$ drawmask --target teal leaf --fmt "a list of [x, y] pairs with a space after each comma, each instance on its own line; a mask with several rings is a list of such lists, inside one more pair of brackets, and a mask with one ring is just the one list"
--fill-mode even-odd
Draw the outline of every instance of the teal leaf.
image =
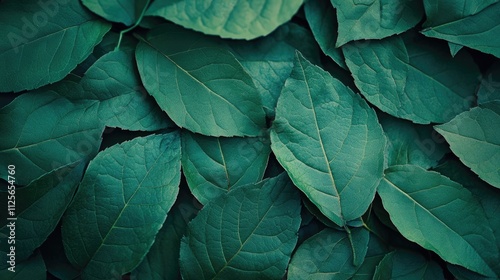
[[387, 148], [388, 166], [410, 164], [421, 166], [425, 169], [436, 166], [438, 162], [449, 150], [448, 146], [445, 144], [445, 140], [429, 126], [414, 124], [405, 120], [395, 118], [386, 114], [378, 114], [380, 122], [384, 131], [388, 141]]
[[[10, 189], [0, 193], [0, 200], [7, 201], [8, 196], [14, 195], [15, 199], [15, 226], [15, 235], [16, 261], [19, 262], [25, 260], [44, 242], [54, 229], [59, 222], [64, 212], [70, 203], [77, 186], [82, 177], [85, 165], [85, 161], [50, 172], [29, 184], [25, 187], [17, 189]], [[0, 236], [7, 238], [11, 229], [10, 226], [12, 221], [6, 220], [13, 217], [8, 215], [8, 211], [2, 211], [0, 226]], [[1, 247], [2, 255], [0, 258], [2, 261], [1, 267], [8, 261], [7, 253], [10, 246], [5, 241]]]
[[441, 125], [435, 126], [436, 131], [440, 133], [445, 138], [454, 154], [458, 156], [462, 162], [474, 171], [479, 177], [495, 187], [500, 188], [500, 101], [493, 101], [481, 105], [461, 114], [457, 116], [449, 122]]
[[188, 222], [195, 217], [199, 209], [192, 203], [196, 200], [190, 195], [182, 193], [182, 188], [176, 202], [169, 213], [167, 218], [161, 229], [156, 236], [155, 242], [142, 262], [131, 274], [131, 279], [148, 279], [153, 280], [176, 279], [180, 279], [180, 274], [179, 259], [181, 239], [187, 230]]
[[21, 262], [17, 262], [15, 265], [14, 272], [10, 271], [12, 270], [4, 269], [0, 270], [0, 278], [4, 280], [31, 280], [29, 279], [45, 280], [47, 275], [46, 274], [46, 269], [44, 261], [41, 254], [37, 252], [26, 260]]
[[[426, 36], [441, 39], [460, 45], [475, 49], [485, 53], [491, 54], [500, 58], [500, 39], [497, 35], [500, 31], [500, 22], [497, 15], [500, 14], [500, 2], [491, 0], [487, 1], [468, 1], [462, 0], [458, 2], [470, 2], [481, 6], [466, 5], [468, 9], [460, 12], [456, 17], [451, 17], [447, 22], [436, 21], [430, 21], [425, 23], [424, 27], [428, 27], [421, 32]], [[445, 8], [436, 10], [433, 7], [431, 13], [439, 13], [438, 17], [442, 17], [442, 14], [450, 14], [450, 10]], [[461, 7], [460, 3], [452, 3], [455, 7]], [[489, 5], [493, 2], [498, 2], [495, 4]], [[480, 12], [472, 13], [475, 10]], [[437, 5], [430, 5], [429, 6], [434, 7]]]
[[495, 275], [488, 264], [489, 260], [498, 258], [498, 252], [494, 243], [494, 236], [483, 209], [479, 202], [468, 190], [457, 183], [435, 172], [427, 171], [420, 167], [408, 165], [392, 166], [385, 171], [385, 178], [378, 187], [378, 192], [382, 199], [383, 205], [390, 215], [391, 220], [402, 235], [409, 240], [414, 242], [427, 249], [433, 251], [446, 261], [453, 264], [457, 264], [482, 274], [491, 276]]
[[462, 45], [457, 44], [449, 42], [448, 41], [448, 46], [450, 50], [451, 55], [453, 56], [451, 57], [455, 57], [456, 55], [463, 47]]
[[87, 109], [89, 112], [95, 112], [106, 126], [111, 127], [118, 127], [128, 130], [136, 130], [151, 131], [174, 126], [174, 125], [160, 109], [152, 97], [148, 95], [141, 83], [132, 50], [126, 51], [117, 51], [106, 54], [97, 60], [86, 72], [80, 82], [84, 91], [75, 90], [71, 92], [72, 96], [71, 100], [78, 100], [88, 102]]
[[470, 108], [474, 101], [474, 94], [479, 81], [480, 73], [478, 68], [468, 53], [464, 52], [458, 54], [455, 58], [451, 57], [445, 45], [434, 42], [414, 33], [407, 33], [403, 37], [396, 36], [378, 41], [374, 41], [367, 45], [347, 44], [343, 49], [347, 64], [353, 75], [356, 84], [365, 98], [379, 109], [396, 117], [410, 120], [415, 123], [426, 124], [433, 122], [440, 123], [448, 121], [458, 114]]
[[421, 255], [415, 252], [403, 250], [397, 250], [386, 255], [380, 262], [373, 277], [374, 280], [397, 279], [419, 280], [424, 279], [434, 280], [445, 279], [441, 267], [434, 261], [428, 260]]
[[304, 0], [263, 0], [265, 1], [247, 0], [213, 0], [209, 1], [199, 0], [179, 0], [175, 1], [165, 0], [156, 0], [147, 10], [146, 15], [159, 16], [190, 29], [213, 35], [218, 35], [223, 38], [242, 39], [248, 40], [267, 35], [284, 23], [290, 20], [302, 4]]
[[[85, 110], [85, 104], [77, 104], [61, 96], [56, 87], [50, 87], [21, 95], [12, 102], [0, 110], [0, 166], [16, 165], [16, 183], [21, 186], [26, 185], [43, 175], [49, 172], [84, 160], [89, 161], [97, 152], [101, 142], [101, 135], [104, 129], [95, 114], [87, 114]], [[3, 167], [0, 171], [1, 178], [7, 179], [7, 169]]]
[[183, 279], [281, 279], [284, 275], [293, 250], [297, 242], [297, 234], [300, 224], [300, 201], [299, 194], [285, 173], [277, 177], [266, 180], [260, 183], [238, 187], [208, 203], [190, 223], [186, 236], [182, 238], [180, 260], [181, 271]]
[[255, 136], [260, 135], [265, 127], [265, 116], [260, 96], [251, 78], [232, 54], [224, 49], [207, 46], [201, 40], [203, 36], [194, 32], [186, 30], [176, 33], [164, 32], [170, 30], [169, 24], [152, 30], [148, 34], [147, 39], [139, 43], [136, 52], [136, 58], [141, 78], [146, 89], [156, 100], [159, 105], [177, 125], [191, 131], [211, 136]]
[[[363, 228], [351, 229], [351, 237], [345, 232], [337, 231], [330, 229], [325, 229], [305, 241], [298, 248], [294, 254], [290, 263], [288, 275], [288, 279], [350, 279], [359, 268], [354, 265], [354, 261], [357, 257], [363, 261], [365, 257], [369, 240], [369, 232]], [[358, 252], [361, 256], [356, 256], [353, 252]]]
[[248, 184], [256, 183], [262, 180], [267, 164], [270, 152], [270, 145], [269, 140], [263, 137], [255, 138], [241, 138], [237, 137], [227, 138], [220, 137], [218, 138], [205, 136], [185, 131], [182, 134], [182, 167], [186, 180], [193, 195], [203, 204], [205, 204], [219, 196], [228, 192], [232, 188]]
[[480, 12], [489, 6], [500, 1], [498, 0], [423, 0], [426, 16], [426, 21], [424, 22], [424, 26], [433, 26], [440, 25], [452, 22], [468, 16], [476, 14]]
[[140, 263], [152, 245], [157, 234], [177, 196], [180, 179], [180, 133], [173, 132], [168, 134], [153, 135], [128, 141], [111, 147], [101, 152], [90, 163], [72, 203], [63, 218], [62, 229], [62, 237], [66, 254], [70, 262], [82, 272], [82, 279], [116, 277], [131, 271]]
[[307, 1], [304, 6], [304, 10], [307, 21], [315, 38], [323, 52], [334, 60], [333, 61], [344, 69], [347, 69], [344, 57], [341, 49], [336, 47], [338, 25], [337, 24], [337, 20], [334, 9], [329, 0], [317, 0], [315, 1]]
[[140, 18], [141, 13], [146, 7], [148, 0], [114, 0], [110, 1], [108, 0], [104, 1], [100, 0], [81, 0], [86, 7], [93, 12], [109, 21], [122, 23], [128, 26], [130, 26], [137, 22]]
[[79, 1], [43, 1], [21, 0], [12, 0], [0, 2], [0, 39], [0, 59], [3, 65], [10, 65], [0, 69], [0, 92], [30, 90], [61, 80], [89, 55], [110, 28], [110, 25], [99, 20], [86, 10]]
[[477, 95], [477, 103], [481, 104], [496, 100], [500, 100], [500, 62], [496, 61], [486, 72], [483, 76], [481, 82]]
[[325, 215], [339, 226], [344, 226], [346, 222], [358, 218], [367, 210], [375, 195], [375, 189], [382, 176], [384, 162], [383, 149], [386, 141], [375, 113], [360, 96], [354, 94], [351, 90], [318, 67], [314, 66], [299, 54], [296, 58], [294, 68], [284, 87], [277, 106], [276, 117], [271, 132], [271, 147], [279, 162], [285, 169], [294, 183], [321, 211]]
[[357, 280], [369, 280], [373, 279], [374, 273], [375, 275], [376, 268], [380, 262], [389, 252], [389, 248], [376, 236], [371, 234], [369, 238], [368, 247], [364, 261], [360, 264], [355, 273], [350, 279]]
[[336, 8], [338, 21], [338, 35], [336, 46], [337, 48], [353, 40], [370, 39], [380, 39], [404, 32], [417, 25], [421, 20], [424, 14], [424, 10], [421, 1], [407, 0], [396, 1], [382, 0], [331, 0], [332, 5]]

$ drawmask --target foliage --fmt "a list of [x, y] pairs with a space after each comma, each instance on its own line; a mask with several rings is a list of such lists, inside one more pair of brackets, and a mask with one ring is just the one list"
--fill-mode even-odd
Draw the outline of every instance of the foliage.
[[[500, 35], [499, 0], [308, 0], [112, 0], [4, 0], [0, 2], [0, 198], [4, 208], [0, 212], [0, 279], [491, 279], [500, 278]], [[15, 200], [15, 209], [5, 209]]]

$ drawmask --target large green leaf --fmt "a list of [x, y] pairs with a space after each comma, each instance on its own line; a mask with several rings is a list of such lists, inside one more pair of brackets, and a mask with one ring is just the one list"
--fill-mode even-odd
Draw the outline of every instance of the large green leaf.
[[338, 21], [338, 37], [336, 43], [336, 47], [340, 47], [350, 41], [364, 39], [381, 39], [395, 34], [399, 34], [413, 27], [419, 23], [424, 14], [424, 10], [421, 1], [407, 0], [394, 1], [386, 0], [331, 0], [332, 5], [336, 8]]
[[[9, 218], [15, 217], [15, 243], [16, 261], [22, 261], [28, 258], [46, 239], [54, 229], [71, 201], [76, 188], [82, 177], [85, 165], [84, 162], [53, 171], [34, 181], [27, 186], [16, 190], [10, 189], [9, 192], [0, 192], [0, 199], [2, 202], [7, 201], [8, 196], [14, 195], [15, 199], [15, 214], [9, 217], [8, 211], [1, 211], [0, 233], [0, 237], [7, 239], [11, 230]], [[9, 257], [7, 255], [10, 245], [4, 242], [1, 247], [2, 254], [0, 258], [2, 261], [0, 267], [6, 265]]]
[[482, 1], [474, 0], [424, 0], [427, 20], [424, 24], [425, 29], [421, 32], [427, 36], [446, 40], [453, 43], [465, 46], [500, 57], [500, 39], [497, 35], [500, 31], [500, 22], [497, 15], [500, 14], [500, 2], [497, 0], [486, 0]]
[[83, 91], [76, 90], [69, 92], [66, 96], [71, 96], [71, 100], [79, 100], [88, 102], [88, 109], [89, 113], [93, 112], [98, 115], [102, 122], [109, 127], [118, 127], [129, 130], [156, 130], [173, 125], [164, 112], [158, 107], [153, 98], [148, 95], [141, 83], [132, 50], [125, 51], [117, 51], [106, 54], [97, 60], [86, 72], [80, 82]]
[[282, 279], [294, 248], [297, 242], [297, 234], [300, 224], [300, 201], [299, 194], [286, 175], [283, 174], [277, 177], [255, 184], [238, 187], [208, 203], [190, 223], [187, 234], [182, 240], [180, 259], [181, 272], [184, 279]]
[[295, 184], [326, 216], [340, 226], [351, 220], [358, 218], [365, 212], [373, 199], [376, 187], [382, 175], [384, 162], [383, 149], [385, 141], [381, 127], [374, 112], [360, 96], [354, 94], [351, 90], [318, 67], [314, 66], [298, 54], [293, 71], [286, 83], [278, 102], [276, 116], [271, 133], [272, 150]]
[[500, 61], [495, 62], [486, 72], [481, 80], [480, 87], [477, 94], [477, 102], [480, 104], [490, 102], [488, 101], [500, 100]]
[[441, 267], [434, 261], [428, 260], [421, 255], [411, 251], [397, 250], [386, 255], [380, 262], [373, 277], [373, 280], [400, 279], [411, 280], [419, 280], [423, 279], [434, 280], [445, 279]]
[[174, 205], [161, 229], [157, 235], [154, 243], [146, 256], [139, 266], [132, 272], [131, 277], [133, 279], [163, 280], [168, 279], [180, 279], [180, 274], [179, 259], [181, 239], [187, 229], [188, 222], [195, 217], [199, 209], [193, 204], [194, 198], [190, 195], [182, 193], [182, 188], [177, 201]]
[[494, 186], [500, 189], [500, 101], [493, 101], [481, 105], [461, 114], [457, 116], [449, 122], [441, 125], [435, 126], [435, 128], [446, 140], [450, 145], [451, 150], [458, 156], [463, 163], [472, 169], [482, 179]]
[[44, 261], [41, 254], [37, 252], [27, 260], [22, 262], [16, 262], [14, 269], [14, 273], [12, 270], [4, 269], [0, 270], [0, 278], [3, 280], [32, 280], [30, 279], [45, 280], [46, 278], [46, 269]]
[[[8, 105], [0, 109], [0, 159], [0, 166], [16, 165], [16, 181], [17, 185], [25, 185], [45, 174], [53, 170], [70, 165], [83, 159], [89, 159], [96, 154], [101, 142], [101, 135], [104, 128], [100, 123], [96, 114], [87, 114], [85, 110], [85, 104], [76, 104], [61, 96], [55, 88], [50, 87], [45, 89], [21, 95]], [[3, 167], [0, 171], [1, 178], [7, 179], [7, 169]]]
[[411, 33], [401, 37], [397, 36], [363, 45], [357, 44], [348, 44], [343, 49], [347, 64], [353, 75], [356, 84], [366, 99], [383, 111], [399, 118], [407, 119], [416, 123], [427, 124], [432, 122], [441, 123], [448, 121], [456, 115], [468, 109], [474, 101], [474, 94], [478, 84], [480, 75], [479, 69], [469, 55], [465, 52], [459, 53], [455, 58], [451, 57], [445, 44], [441, 44], [416, 34]]
[[387, 137], [388, 141], [387, 150], [388, 166], [410, 164], [417, 165], [426, 168], [436, 166], [438, 162], [449, 150], [444, 139], [429, 126], [414, 124], [408, 121], [395, 118], [386, 114], [378, 114], [380, 122]]
[[130, 26], [137, 22], [140, 18], [141, 13], [146, 7], [148, 0], [85, 0], [81, 0], [84, 5], [93, 12], [103, 17], [109, 21], [122, 23], [128, 26]]
[[147, 10], [146, 15], [160, 16], [168, 20], [181, 25], [187, 28], [202, 32], [206, 34], [218, 35], [224, 38], [243, 39], [252, 39], [269, 34], [279, 26], [284, 23], [290, 20], [302, 4], [303, 0], [212, 0], [208, 1], [204, 0], [178, 0], [174, 1], [166, 0], [156, 0]]
[[225, 49], [212, 47], [203, 41], [204, 36], [188, 30], [171, 33], [169, 24], [157, 28], [148, 33], [147, 39], [139, 43], [136, 52], [137, 63], [142, 80], [148, 92], [155, 98], [159, 105], [171, 118], [178, 126], [186, 128], [191, 131], [212, 136], [255, 136], [261, 134], [265, 126], [265, 116], [260, 96], [251, 78], [232, 54]]
[[318, 0], [314, 1], [307, 1], [304, 6], [304, 10], [307, 21], [319, 45], [324, 53], [330, 57], [340, 66], [345, 69], [347, 68], [344, 57], [340, 48], [336, 48], [337, 34], [337, 20], [334, 9], [329, 0]]
[[487, 262], [498, 257], [498, 250], [496, 249], [493, 232], [489, 224], [482, 206], [470, 192], [459, 184], [435, 172], [427, 171], [420, 167], [408, 165], [392, 166], [385, 171], [385, 176], [378, 188], [384, 207], [390, 215], [391, 220], [403, 236], [427, 249], [435, 252], [446, 261], [463, 266], [474, 271], [491, 276], [495, 275]]
[[[326, 229], [313, 236], [300, 245], [294, 254], [289, 266], [288, 279], [330, 279], [334, 280], [343, 279], [350, 279], [358, 269], [354, 264], [356, 258], [360, 258], [361, 262], [363, 261], [366, 253], [369, 240], [369, 232], [363, 228], [356, 228], [351, 231], [351, 238], [347, 233], [330, 229]], [[352, 251], [362, 254], [357, 257]]]
[[193, 194], [203, 205], [222, 194], [227, 193], [231, 188], [247, 184], [256, 183], [262, 180], [268, 161], [270, 150], [270, 145], [269, 140], [263, 137], [255, 138], [217, 138], [200, 135], [184, 131], [182, 135], [182, 163], [183, 171], [190, 189]]
[[180, 178], [180, 138], [177, 132], [168, 133], [139, 138], [113, 146], [99, 153], [89, 165], [73, 201], [63, 219], [62, 234], [66, 254], [71, 263], [82, 271], [82, 279], [107, 278], [129, 272], [140, 263], [153, 243], [155, 237], [166, 218], [167, 213], [176, 200]]
[[0, 68], [0, 92], [17, 91], [33, 89], [62, 79], [91, 53], [94, 47], [99, 43], [106, 32], [110, 29], [110, 25], [99, 20], [84, 8], [78, 0], [64, 1], [43, 1], [21, 0], [9, 0], [0, 3], [0, 60], [5, 67]]

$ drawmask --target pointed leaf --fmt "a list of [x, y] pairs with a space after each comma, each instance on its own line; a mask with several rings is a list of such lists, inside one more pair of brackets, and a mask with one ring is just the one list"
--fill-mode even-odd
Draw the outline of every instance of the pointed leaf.
[[203, 204], [205, 204], [222, 194], [227, 193], [231, 188], [247, 184], [257, 183], [262, 180], [268, 161], [270, 150], [270, 146], [269, 139], [263, 138], [218, 138], [199, 135], [184, 131], [182, 135], [182, 162], [183, 172], [193, 195]]
[[378, 41], [374, 41], [366, 45], [352, 44], [346, 45], [343, 49], [347, 64], [353, 75], [356, 84], [365, 98], [374, 105], [383, 111], [399, 118], [408, 119], [415, 123], [426, 124], [433, 122], [440, 123], [448, 121], [456, 115], [468, 109], [473, 103], [475, 90], [479, 81], [480, 71], [471, 58], [466, 52], [459, 53], [455, 58], [451, 57], [445, 45], [430, 41], [419, 35], [408, 33], [401, 37], [397, 36]]
[[156, 0], [147, 10], [146, 15], [160, 16], [168, 20], [187, 28], [202, 32], [206, 34], [218, 35], [223, 38], [244, 39], [250, 40], [270, 33], [282, 24], [290, 20], [302, 4], [303, 0], [263, 0], [265, 1], [247, 0], [213, 0], [209, 1], [199, 0], [179, 0], [175, 1], [165, 0]]
[[141, 78], [147, 90], [156, 100], [159, 105], [178, 126], [186, 128], [191, 131], [211, 136], [256, 136], [262, 133], [265, 126], [265, 114], [262, 108], [260, 96], [254, 85], [252, 80], [232, 54], [222, 48], [206, 47], [201, 40], [203, 36], [187, 30], [175, 34], [163, 32], [169, 30], [167, 25], [155, 29], [148, 33], [147, 40], [139, 43], [136, 52], [136, 58]]
[[391, 220], [405, 238], [435, 252], [445, 260], [451, 263], [460, 265], [480, 273], [491, 276], [495, 275], [487, 263], [491, 259], [496, 259], [499, 250], [495, 249], [493, 232], [489, 225], [483, 209], [477, 199], [466, 189], [459, 184], [435, 172], [426, 171], [420, 167], [408, 165], [392, 166], [385, 171], [385, 176], [378, 188], [384, 207], [390, 215]]
[[389, 249], [379, 238], [372, 234], [370, 234], [367, 252], [363, 262], [357, 269], [355, 273], [351, 279], [356, 280], [369, 280], [373, 279], [374, 273], [375, 275], [376, 268], [382, 259], [389, 253]]
[[441, 268], [436, 262], [427, 260], [421, 255], [411, 251], [397, 250], [390, 253], [385, 256], [377, 267], [376, 271], [373, 277], [374, 280], [397, 279], [419, 280], [422, 279], [434, 280], [445, 279]]
[[500, 101], [495, 101], [483, 104], [457, 116], [449, 122], [442, 125], [435, 126], [436, 131], [442, 135], [450, 145], [451, 150], [458, 156], [463, 163], [472, 169], [482, 179], [494, 186], [500, 189]]
[[103, 17], [109, 21], [122, 23], [128, 26], [130, 26], [137, 22], [140, 18], [142, 10], [146, 8], [147, 0], [114, 0], [110, 1], [108, 0], [104, 1], [100, 0], [81, 0], [83, 4], [90, 10], [95, 13]]
[[351, 220], [358, 218], [366, 211], [374, 196], [376, 187], [382, 175], [384, 161], [383, 152], [385, 141], [381, 127], [373, 110], [369, 108], [365, 101], [327, 73], [307, 61], [299, 54], [296, 59], [294, 69], [286, 83], [278, 102], [276, 116], [271, 133], [272, 150], [295, 184], [326, 216], [340, 226]]
[[63, 219], [62, 234], [66, 254], [73, 265], [82, 270], [82, 278], [106, 278], [127, 273], [136, 267], [147, 253], [177, 196], [180, 179], [180, 138], [177, 132], [162, 134], [139, 138], [113, 146], [101, 152], [91, 161], [73, 201]]
[[61, 80], [89, 55], [110, 28], [110, 25], [99, 20], [84, 8], [80, 1], [43, 1], [21, 0], [10, 0], [0, 2], [0, 39], [0, 61], [5, 65], [10, 66], [0, 68], [0, 92], [29, 90]]
[[297, 242], [297, 234], [300, 224], [300, 201], [299, 194], [293, 186], [285, 173], [277, 177], [266, 180], [261, 183], [239, 187], [208, 203], [190, 223], [187, 234], [182, 240], [180, 260], [181, 271], [183, 279], [282, 279], [294, 248]]

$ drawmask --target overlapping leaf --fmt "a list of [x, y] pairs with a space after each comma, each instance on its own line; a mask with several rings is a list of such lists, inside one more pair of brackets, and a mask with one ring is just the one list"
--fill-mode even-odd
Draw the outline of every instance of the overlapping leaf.
[[352, 44], [346, 45], [343, 49], [347, 64], [355, 80], [356, 84], [365, 98], [371, 103], [383, 111], [397, 117], [410, 120], [415, 123], [426, 124], [433, 122], [440, 123], [448, 121], [456, 115], [468, 109], [473, 104], [475, 90], [479, 81], [480, 73], [478, 68], [468, 54], [464, 52], [460, 53], [454, 58], [450, 57], [445, 45], [441, 45], [416, 34], [410, 33], [401, 37], [397, 36], [378, 41], [374, 41], [367, 45]]
[[156, 100], [159, 105], [178, 126], [186, 128], [191, 131], [212, 136], [255, 136], [261, 134], [265, 124], [265, 117], [260, 96], [252, 80], [232, 54], [223, 49], [212, 47], [203, 42], [203, 36], [186, 30], [174, 33], [164, 32], [170, 29], [169, 24], [150, 31], [146, 40], [139, 43], [136, 52], [136, 57], [139, 70], [143, 83], [147, 90]]
[[66, 254], [73, 265], [81, 270], [83, 279], [105, 278], [111, 275], [119, 276], [131, 271], [139, 264], [147, 253], [177, 196], [180, 177], [180, 138], [177, 132], [168, 133], [139, 138], [113, 146], [98, 154], [94, 160], [90, 163], [73, 201], [63, 219], [62, 230], [63, 240]]
[[365, 212], [373, 199], [376, 187], [381, 177], [384, 163], [383, 150], [385, 139], [380, 125], [374, 112], [363, 99], [356, 95], [348, 88], [319, 68], [314, 66], [298, 54], [292, 74], [286, 83], [278, 102], [276, 116], [271, 133], [272, 150], [295, 184], [329, 219], [342, 227], [348, 221], [358, 218]]
[[486, 72], [481, 80], [480, 87], [477, 94], [477, 102], [480, 104], [490, 102], [488, 101], [500, 100], [500, 62], [498, 61], [492, 65]]
[[407, 279], [411, 280], [430, 279], [445, 279], [442, 270], [435, 261], [425, 259], [422, 255], [414, 252], [402, 250], [397, 250], [386, 255], [380, 262], [373, 277], [374, 280], [397, 279]]
[[182, 133], [182, 162], [183, 172], [193, 195], [203, 204], [223, 194], [228, 192], [231, 188], [248, 184], [256, 183], [262, 180], [270, 152], [269, 139], [263, 138], [241, 138], [237, 137], [229, 138], [218, 138], [199, 135], [185, 131]]
[[166, 19], [190, 29], [200, 31], [206, 34], [218, 35], [224, 38], [243, 39], [250, 40], [270, 33], [282, 24], [290, 20], [302, 4], [303, 0], [229, 0], [212, 0], [208, 1], [202, 0], [179, 0], [175, 1], [163, 0], [156, 0], [148, 9], [146, 15], [160, 16]]
[[297, 242], [297, 234], [300, 224], [300, 199], [297, 191], [286, 175], [286, 173], [258, 184], [247, 185], [236, 188], [224, 195], [208, 203], [190, 223], [186, 236], [182, 239], [180, 259], [181, 272], [183, 279], [281, 279], [284, 275], [293, 250]]
[[84, 8], [79, 1], [42, 1], [20, 0], [9, 0], [0, 3], [0, 60], [5, 67], [0, 68], [0, 92], [29, 90], [61, 80], [91, 53], [95, 45], [99, 43], [106, 32], [110, 29], [110, 25], [99, 20]]
[[435, 126], [435, 128], [446, 140], [450, 145], [451, 150], [460, 158], [463, 163], [472, 169], [481, 178], [495, 187], [500, 188], [500, 101], [493, 101], [474, 108], [457, 116], [449, 122], [441, 125]]
[[93, 12], [101, 16], [110, 21], [115, 22], [119, 22], [124, 24], [130, 26], [137, 22], [140, 18], [141, 13], [146, 7], [148, 0], [111, 0], [113, 1], [105, 0], [81, 0], [84, 5]]
[[391, 220], [404, 237], [436, 253], [448, 262], [461, 265], [469, 269], [491, 277], [495, 275], [488, 263], [498, 257], [494, 236], [483, 209], [478, 200], [466, 189], [459, 184], [435, 172], [426, 171], [420, 167], [408, 165], [392, 166], [385, 171], [385, 176], [378, 188], [384, 207], [390, 215]]
[[395, 34], [399, 34], [415, 26], [423, 18], [424, 10], [421, 1], [407, 0], [394, 1], [382, 0], [366, 0], [362, 1], [356, 0], [331, 0], [332, 5], [336, 8], [338, 21], [338, 36], [336, 46], [339, 47], [353, 40], [368, 39], [381, 39]]

